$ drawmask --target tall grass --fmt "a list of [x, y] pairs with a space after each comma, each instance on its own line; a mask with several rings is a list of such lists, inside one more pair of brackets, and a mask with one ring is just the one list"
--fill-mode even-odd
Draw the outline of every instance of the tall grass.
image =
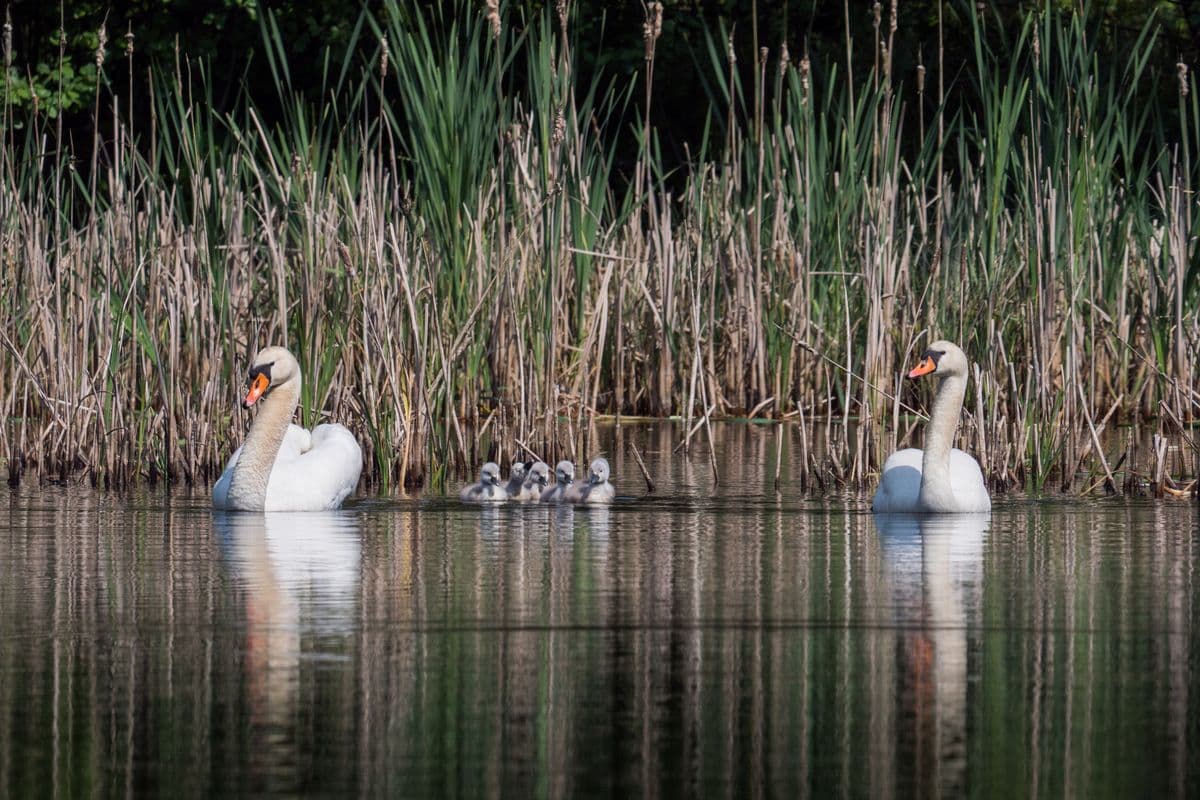
[[[369, 64], [326, 62], [327, 85], [317, 102], [292, 92], [286, 48], [268, 16], [264, 30], [283, 114], [269, 125], [250, 97], [229, 113], [214, 113], [203, 65], [186, 61], [151, 71], [151, 123], [131, 123], [137, 53], [102, 59], [94, 110], [97, 143], [84, 179], [74, 144], [40, 111], [14, 108], [6, 86], [0, 200], [1, 303], [9, 323], [0, 332], [0, 452], [11, 477], [83, 474], [104, 485], [149, 478], [210, 481], [249, 423], [233, 403], [250, 354], [269, 341], [291, 346], [304, 367], [303, 421], [337, 418], [361, 434], [373, 482], [414, 486], [488, 456], [584, 457], [597, 414], [680, 415], [689, 435], [717, 415], [751, 415], [800, 422], [828, 446], [810, 454], [812, 479], [868, 485], [889, 450], [909, 438], [921, 396], [900, 383], [901, 368], [922, 342], [938, 336], [958, 340], [978, 364], [961, 435], [995, 485], [1085, 490], [1118, 462], [1127, 477], [1151, 471], [1145, 456], [1102, 452], [1097, 444], [1116, 423], [1149, 421], [1171, 436], [1194, 415], [1198, 215], [1192, 209], [1200, 117], [1192, 75], [1180, 66], [1177, 109], [1161, 109], [1146, 65], [1154, 30], [1143, 31], [1126, 63], [1102, 63], [1091, 17], [1052, 10], [1030, 16], [1019, 39], [999, 50], [976, 18], [974, 62], [960, 75], [893, 74], [894, 10], [876, 15], [870, 73], [773, 48], [738, 54], [727, 33], [713, 28], [705, 49], [710, 121], [684, 174], [669, 174], [652, 120], [661, 7], [648, 6], [643, 76], [582, 81], [568, 7], [527, 20], [495, 6], [445, 17], [398, 7], [360, 24], [356, 36], [379, 44]], [[637, 136], [634, 175], [616, 174], [617, 143]]]

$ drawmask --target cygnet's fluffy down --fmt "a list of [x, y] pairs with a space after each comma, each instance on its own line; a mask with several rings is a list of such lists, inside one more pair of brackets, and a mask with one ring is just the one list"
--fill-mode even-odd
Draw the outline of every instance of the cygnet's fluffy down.
[[483, 465], [479, 482], [465, 487], [460, 491], [460, 497], [462, 501], [470, 503], [501, 503], [507, 500], [508, 495], [501, 483], [501, 475], [499, 466], [493, 462], [488, 462]]

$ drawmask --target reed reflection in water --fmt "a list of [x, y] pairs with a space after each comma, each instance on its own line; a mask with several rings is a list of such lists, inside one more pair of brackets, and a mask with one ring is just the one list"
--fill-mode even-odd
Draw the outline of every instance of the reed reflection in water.
[[[712, 493], [704, 454], [671, 456], [674, 437], [655, 428], [626, 429], [661, 482], [656, 496], [626, 498], [605, 510], [535, 506], [476, 509], [446, 499], [368, 500], [334, 515], [214, 515], [201, 495], [119, 497], [56, 487], [0, 497], [0, 796], [157, 793], [360, 794], [396, 796], [767, 795], [1197, 795], [1197, 526], [1192, 506], [1142, 502], [1056, 504], [1006, 499], [988, 520], [870, 516], [859, 499], [806, 499], [795, 493], [769, 491], [773, 440], [760, 429], [726, 426], [716, 432], [727, 479]], [[621, 476], [635, 469], [614, 437], [609, 450]]]

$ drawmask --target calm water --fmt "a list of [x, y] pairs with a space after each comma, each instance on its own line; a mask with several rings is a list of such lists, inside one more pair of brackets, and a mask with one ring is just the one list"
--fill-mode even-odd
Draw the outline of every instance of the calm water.
[[[774, 493], [774, 431], [729, 424], [717, 430], [722, 482], [714, 493], [706, 453], [671, 455], [678, 432], [666, 425], [605, 432], [622, 500], [610, 509], [515, 507], [479, 510], [444, 498], [365, 500], [334, 514], [213, 514], [203, 493], [112, 495], [55, 487], [0, 492], [0, 796], [294, 793], [445, 797], [619, 795], [756, 797], [821, 795], [1196, 796], [1200, 793], [1200, 616], [1196, 508], [1192, 504], [1145, 501], [1040, 502], [1003, 499], [989, 519], [873, 518], [861, 497], [803, 498], [787, 484]], [[635, 441], [660, 479], [658, 493], [646, 497], [627, 444]]]

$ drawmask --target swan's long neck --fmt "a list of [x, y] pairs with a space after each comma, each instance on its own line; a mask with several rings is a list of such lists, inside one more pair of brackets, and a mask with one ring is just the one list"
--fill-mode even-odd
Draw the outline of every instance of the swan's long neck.
[[269, 478], [281, 445], [299, 401], [300, 388], [298, 380], [293, 380], [277, 387], [259, 402], [259, 410], [251, 426], [231, 478], [228, 494], [231, 505], [238, 508], [260, 510], [264, 508]]
[[938, 510], [946, 501], [953, 502], [953, 494], [950, 487], [950, 456], [955, 432], [959, 421], [966, 385], [966, 375], [951, 374], [942, 378], [934, 401], [929, 424], [926, 429], [926, 437], [922, 461], [921, 501], [932, 510]]

